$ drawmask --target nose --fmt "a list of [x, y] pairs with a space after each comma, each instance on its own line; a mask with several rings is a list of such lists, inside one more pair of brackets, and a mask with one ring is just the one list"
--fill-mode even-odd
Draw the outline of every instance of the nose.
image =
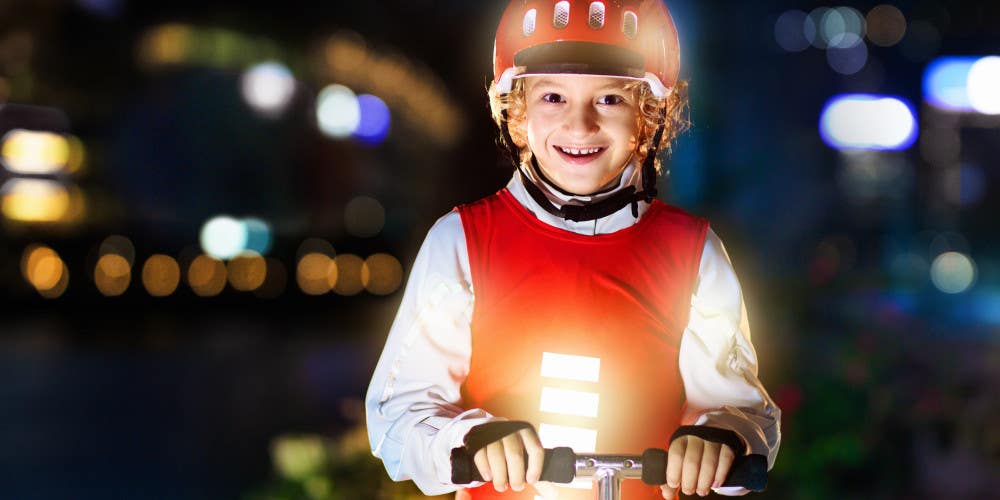
[[583, 138], [595, 133], [599, 128], [597, 110], [592, 106], [581, 103], [578, 105], [572, 106], [567, 110], [567, 114], [564, 123], [564, 128], [570, 135]]

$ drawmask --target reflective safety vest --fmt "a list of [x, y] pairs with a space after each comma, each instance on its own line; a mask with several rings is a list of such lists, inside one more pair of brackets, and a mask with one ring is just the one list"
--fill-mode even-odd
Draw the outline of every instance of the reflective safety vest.
[[[534, 423], [544, 447], [569, 446], [577, 452], [640, 454], [648, 447], [668, 448], [669, 437], [679, 424], [684, 402], [683, 384], [678, 369], [678, 350], [687, 323], [708, 222], [656, 200], [636, 224], [613, 233], [588, 236], [553, 227], [537, 219], [505, 189], [496, 194], [459, 208], [467, 243], [475, 302], [472, 320], [472, 349], [470, 371], [463, 387], [464, 407], [485, 409], [494, 415]], [[522, 492], [497, 493], [491, 484], [458, 492], [458, 498], [534, 499], [536, 492], [530, 486]], [[622, 497], [631, 500], [662, 498], [659, 489], [630, 479], [623, 483]], [[593, 500], [595, 493], [587, 480], [576, 487], [561, 487], [559, 498]]]

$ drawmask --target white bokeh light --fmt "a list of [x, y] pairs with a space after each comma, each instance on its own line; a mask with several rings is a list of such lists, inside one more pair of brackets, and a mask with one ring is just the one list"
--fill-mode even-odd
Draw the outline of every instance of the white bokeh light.
[[200, 235], [200, 241], [203, 251], [210, 256], [223, 260], [230, 259], [246, 249], [248, 238], [247, 228], [245, 223], [229, 216], [217, 216], [206, 222], [202, 228]]
[[983, 114], [1000, 114], [1000, 56], [990, 56], [982, 58], [975, 62], [969, 70], [967, 84], [968, 99], [973, 109]]
[[317, 121], [321, 131], [326, 135], [335, 138], [348, 138], [357, 130], [361, 122], [360, 107], [357, 97], [353, 91], [346, 86], [334, 84], [326, 87], [320, 92], [317, 99], [316, 110]]
[[912, 145], [917, 135], [917, 122], [911, 107], [901, 99], [893, 97], [861, 94], [850, 94], [833, 97], [823, 109], [820, 121], [820, 133], [824, 141], [833, 148], [845, 150], [902, 150]]
[[294, 93], [296, 82], [290, 70], [283, 64], [271, 61], [255, 65], [246, 71], [241, 78], [242, 94], [247, 103], [255, 110], [266, 116], [277, 116], [285, 110], [290, 102]]
[[951, 251], [940, 254], [932, 263], [930, 273], [933, 284], [942, 292], [952, 294], [962, 293], [970, 288], [976, 280], [976, 267], [971, 258], [961, 253]]

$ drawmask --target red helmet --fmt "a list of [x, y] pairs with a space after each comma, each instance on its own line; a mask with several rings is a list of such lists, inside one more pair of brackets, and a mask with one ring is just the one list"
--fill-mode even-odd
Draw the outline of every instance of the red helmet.
[[679, 44], [676, 29], [670, 13], [661, 0], [512, 0], [503, 14], [496, 35], [494, 51], [494, 82], [500, 94], [509, 92], [514, 78], [526, 75], [570, 73], [616, 76], [647, 81], [656, 96], [661, 97], [668, 95], [676, 82], [679, 68]]

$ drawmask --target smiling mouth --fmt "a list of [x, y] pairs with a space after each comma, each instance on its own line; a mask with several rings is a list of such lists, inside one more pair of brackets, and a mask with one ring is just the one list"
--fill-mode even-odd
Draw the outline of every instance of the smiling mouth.
[[572, 147], [554, 146], [555, 149], [565, 157], [576, 160], [588, 160], [596, 157], [607, 149], [604, 147], [582, 147], [578, 148]]

